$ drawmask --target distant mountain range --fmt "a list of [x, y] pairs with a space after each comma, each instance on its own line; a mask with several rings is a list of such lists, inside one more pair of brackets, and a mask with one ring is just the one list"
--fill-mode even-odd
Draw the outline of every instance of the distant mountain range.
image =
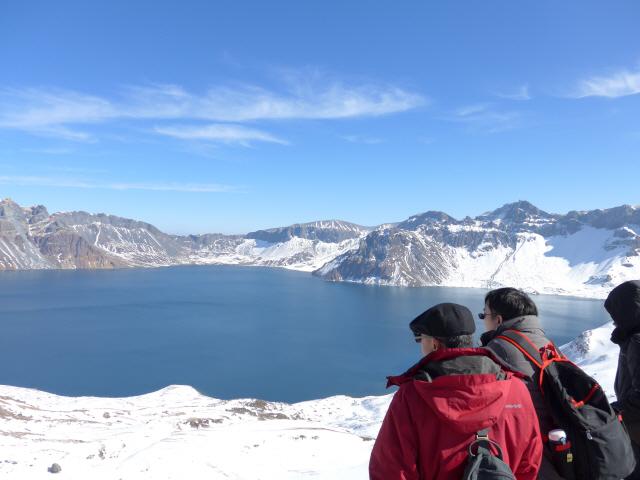
[[315, 222], [252, 232], [246, 235], [209, 234], [182, 236], [166, 234], [147, 223], [104, 214], [91, 214], [84, 212], [61, 212], [50, 215], [44, 206], [21, 207], [10, 199], [0, 200], [0, 270], [152, 267], [178, 265], [246, 265], [280, 267], [312, 272], [330, 281], [344, 281], [403, 286], [447, 286], [489, 288], [511, 285], [536, 293], [542, 293], [604, 297], [612, 287], [625, 280], [640, 278], [640, 206], [623, 206], [602, 210], [549, 214], [524, 201], [512, 203], [477, 217], [457, 220], [442, 212], [431, 211], [413, 216], [403, 222], [367, 227], [336, 220]]

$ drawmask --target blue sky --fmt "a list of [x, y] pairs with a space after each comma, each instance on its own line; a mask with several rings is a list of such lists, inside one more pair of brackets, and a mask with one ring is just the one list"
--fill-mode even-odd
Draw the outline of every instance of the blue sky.
[[72, 210], [106, 213], [146, 221], [169, 233], [241, 233], [295, 223], [336, 218], [366, 225], [397, 221], [427, 210], [441, 210], [457, 218], [478, 215], [513, 201], [526, 200], [553, 214], [640, 203], [640, 2], [542, 1], [538, 2], [298, 1], [68, 1], [0, 1], [0, 198], [10, 197], [23, 206], [44, 204], [50, 212]]

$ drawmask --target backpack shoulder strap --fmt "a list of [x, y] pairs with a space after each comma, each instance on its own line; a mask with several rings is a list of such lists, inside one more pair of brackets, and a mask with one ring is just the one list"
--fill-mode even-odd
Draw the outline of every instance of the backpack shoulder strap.
[[515, 346], [521, 351], [540, 369], [542, 368], [542, 359], [540, 351], [535, 346], [526, 336], [519, 332], [514, 330], [505, 330], [498, 336], [494, 338], [504, 339]]
[[[476, 439], [469, 445], [468, 449], [469, 457], [470, 459], [480, 454], [488, 456], [494, 456], [503, 461], [503, 455], [502, 450], [499, 445], [495, 442], [489, 439], [488, 434], [491, 427], [487, 428], [476, 432]], [[472, 448], [475, 443], [479, 444], [478, 445], [477, 453], [474, 455], [472, 452]], [[497, 455], [493, 455], [490, 446], [493, 445], [498, 453]]]
[[490, 441], [488, 435], [490, 428], [491, 427], [481, 430], [476, 433], [476, 440], [478, 443], [478, 453], [482, 452], [487, 455], [491, 454], [490, 449]]

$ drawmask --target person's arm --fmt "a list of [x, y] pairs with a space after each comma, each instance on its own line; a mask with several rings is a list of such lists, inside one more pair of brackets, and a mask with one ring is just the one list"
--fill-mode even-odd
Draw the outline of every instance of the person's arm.
[[640, 420], [640, 339], [634, 334], [630, 339], [627, 351], [627, 367], [629, 370], [629, 374], [631, 381], [632, 388], [631, 392], [624, 397], [617, 400], [613, 405], [620, 411], [625, 422], [635, 422]]
[[[523, 382], [514, 382], [515, 378], [511, 378], [512, 388], [517, 393], [518, 403], [521, 404], [522, 412], [509, 427], [511, 432], [517, 432], [517, 442], [504, 446], [510, 453], [510, 458], [509, 463], [514, 472], [515, 476], [517, 480], [536, 480], [541, 464], [543, 452], [543, 447], [538, 418], [532, 400], [526, 387]], [[520, 452], [520, 458], [511, 458], [511, 452], [515, 453]]]
[[[541, 438], [537, 419], [535, 415], [532, 418], [532, 423], [534, 427], [531, 431], [529, 437], [526, 441], [525, 447], [520, 461], [514, 473], [517, 480], [536, 480], [542, 460], [543, 446]], [[524, 437], [522, 440], [525, 441]]]
[[406, 388], [410, 386], [405, 384], [396, 393], [390, 405], [373, 448], [369, 465], [369, 480], [420, 480], [417, 463], [418, 455], [418, 437], [405, 395]]

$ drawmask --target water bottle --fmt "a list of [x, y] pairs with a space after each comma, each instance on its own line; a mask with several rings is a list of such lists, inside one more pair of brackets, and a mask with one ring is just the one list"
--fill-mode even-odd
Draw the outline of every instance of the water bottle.
[[571, 444], [564, 430], [560, 429], [556, 429], [549, 432], [548, 436], [549, 440], [549, 444], [552, 450], [553, 462], [557, 472], [562, 477], [567, 480], [576, 480]]

